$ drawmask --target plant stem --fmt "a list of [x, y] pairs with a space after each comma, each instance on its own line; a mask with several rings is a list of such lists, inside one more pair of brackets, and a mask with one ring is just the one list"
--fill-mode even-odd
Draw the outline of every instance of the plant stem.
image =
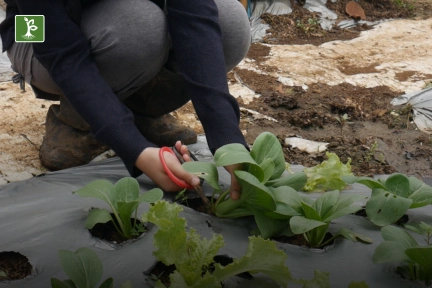
[[[228, 217], [228, 215], [231, 215], [236, 214], [235, 210], [242, 205], [245, 201], [246, 197], [243, 197], [243, 195], [237, 200], [233, 200], [230, 198], [221, 203], [216, 205], [216, 207], [215, 212], [218, 217]], [[235, 217], [231, 217], [229, 218], [233, 218]], [[239, 216], [237, 217], [242, 217], [240, 216]]]
[[124, 237], [129, 238], [131, 237], [127, 237], [127, 233], [128, 234], [125, 230], [125, 228], [120, 217], [117, 212], [117, 210], [113, 207], [111, 206], [112, 209], [119, 226], [120, 226], [120, 230], [117, 226], [113, 220], [114, 225], [116, 228]]
[[134, 220], [133, 228], [134, 230], [136, 226], [137, 216], [137, 208], [135, 211], [135, 215]]
[[429, 244], [430, 246], [430, 241], [432, 237], [432, 231], [431, 231], [427, 233], [427, 239], [425, 239], [428, 246]]
[[207, 208], [208, 211], [211, 212], [211, 207], [212, 207], [210, 202], [203, 192], [201, 187], [196, 187], [195, 190]]
[[[116, 230], [123, 236], [127, 238], [126, 235], [125, 235], [123, 230], [116, 225], [116, 221], [115, 222], [113, 218], [113, 221], [112, 221]], [[115, 218], [115, 221], [116, 219], [118, 223], [119, 222], [118, 218]]]
[[252, 216], [253, 214], [250, 210], [245, 208], [239, 207], [233, 211], [226, 214], [221, 215], [216, 213], [216, 216], [222, 218], [237, 218], [249, 216]]
[[216, 202], [215, 207], [216, 207], [221, 203], [226, 200], [227, 199], [225, 199], [230, 190], [231, 189], [228, 189], [220, 195]]
[[340, 234], [336, 234], [336, 235], [332, 237], [326, 241], [322, 243], [315, 247], [318, 248], [323, 247], [330, 243], [332, 241], [337, 237], [341, 235]]
[[409, 270], [410, 275], [412, 279], [409, 280], [416, 280], [417, 278], [417, 273], [416, 273], [414, 265], [416, 264], [411, 263], [407, 263]]

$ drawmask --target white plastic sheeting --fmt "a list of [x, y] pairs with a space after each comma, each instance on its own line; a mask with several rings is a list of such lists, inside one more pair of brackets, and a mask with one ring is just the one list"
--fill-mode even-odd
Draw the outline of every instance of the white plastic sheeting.
[[432, 87], [420, 91], [403, 95], [392, 100], [391, 105], [399, 105], [408, 104], [412, 106], [414, 123], [415, 123], [419, 130], [432, 135]]
[[[325, 5], [327, 1], [325, 0], [306, 0], [305, 4], [303, 7], [307, 9], [312, 12], [316, 12], [321, 13], [321, 18], [320, 23], [322, 28], [326, 30], [330, 30], [334, 24], [337, 18], [337, 14], [327, 8]], [[336, 2], [336, 0], [332, 0], [332, 2]]]
[[251, 2], [251, 7], [252, 13], [251, 18], [257, 18], [261, 16], [261, 15], [265, 13], [269, 13], [273, 15], [277, 15], [288, 14], [292, 12], [292, 7], [291, 0], [257, 0]]
[[349, 20], [345, 20], [341, 21], [338, 23], [338, 27], [345, 29], [345, 28], [349, 28], [365, 24], [369, 26], [375, 26], [382, 23], [387, 22], [392, 20], [390, 19], [386, 19], [374, 21], [373, 22], [365, 20], [356, 20], [353, 19]]
[[285, 138], [285, 144], [297, 148], [302, 151], [306, 151], [306, 152], [311, 154], [326, 151], [329, 144], [330, 143], [315, 141], [304, 139], [300, 137], [287, 137], [289, 138]]
[[[250, 4], [251, 15], [250, 18], [253, 41], [257, 42], [261, 41], [266, 34], [266, 30], [269, 29], [269, 25], [262, 23], [260, 16], [265, 13], [276, 15], [290, 14], [292, 11], [292, 4], [291, 0], [253, 0]], [[326, 30], [330, 30], [334, 24], [337, 18], [337, 15], [326, 7], [327, 0], [306, 0], [306, 1], [303, 7], [309, 11], [321, 13], [321, 19], [320, 23], [322, 28]], [[338, 0], [331, 0], [332, 2], [336, 2]]]

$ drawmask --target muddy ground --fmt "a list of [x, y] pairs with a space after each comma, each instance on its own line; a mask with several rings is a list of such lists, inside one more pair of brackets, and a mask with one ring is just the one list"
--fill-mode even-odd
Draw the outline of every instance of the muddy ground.
[[[271, 27], [263, 43], [253, 44], [245, 60], [229, 74], [231, 92], [238, 98], [242, 111], [241, 128], [250, 144], [262, 131], [270, 131], [278, 136], [283, 146], [287, 163], [314, 166], [326, 159], [325, 152], [311, 154], [285, 144], [285, 137], [298, 136], [305, 139], [329, 143], [327, 151], [334, 152], [345, 162], [351, 159], [353, 171], [358, 175], [388, 174], [398, 172], [425, 177], [431, 177], [432, 137], [418, 130], [413, 121], [411, 110], [403, 107], [395, 107], [390, 104], [392, 99], [405, 93], [418, 91], [429, 85], [432, 79], [432, 39], [431, 2], [360, 1], [370, 22], [389, 18], [398, 20], [383, 23], [373, 27], [364, 25], [349, 29], [335, 29], [325, 31], [317, 24], [307, 29], [295, 23], [314, 23], [308, 19], [319, 19], [318, 15], [294, 5], [292, 15], [264, 15], [264, 19]], [[327, 6], [339, 15], [337, 22], [350, 18], [343, 11], [347, 1], [329, 2]]]
[[[358, 175], [386, 174], [396, 172], [426, 177], [431, 176], [432, 139], [429, 135], [419, 131], [413, 122], [411, 110], [389, 105], [392, 99], [415, 88], [387, 86], [381, 84], [374, 87], [363, 87], [345, 82], [335, 85], [330, 85], [325, 81], [313, 83], [305, 89], [299, 86], [288, 87], [274, 76], [247, 69], [236, 68], [234, 77], [229, 80], [234, 82], [240, 80], [262, 96], [249, 103], [244, 103], [240, 100], [241, 106], [257, 111], [278, 121], [262, 119], [249, 122], [244, 120], [240, 126], [247, 131], [247, 140], [252, 141], [261, 131], [273, 131], [285, 144], [285, 138], [291, 136], [299, 136], [306, 139], [330, 143], [327, 151], [336, 152], [344, 163], [351, 157], [353, 170]], [[266, 15], [263, 19], [272, 26], [264, 43], [320, 45], [329, 41], [353, 39], [361, 35], [359, 31], [366, 31], [372, 27], [360, 26], [353, 29], [334, 29], [330, 32], [323, 31], [318, 25], [306, 29], [297, 23], [315, 23], [311, 19], [319, 19], [316, 13], [309, 12], [294, 4], [293, 14], [280, 16]], [[360, 1], [370, 22], [386, 18], [404, 18], [427, 19], [431, 14], [430, 3], [424, 2], [403, 5], [395, 1]], [[362, 61], [356, 56], [341, 53], [336, 67], [345, 77], [364, 74], [377, 74], [384, 63], [380, 61]], [[326, 159], [325, 152], [310, 154], [285, 145], [285, 157], [287, 162], [309, 166], [315, 165]], [[266, 70], [278, 69], [276, 62], [267, 61], [269, 57], [274, 56], [276, 48], [254, 43], [247, 57], [254, 60], [254, 66], [258, 67], [273, 64], [273, 67], [262, 67], [261, 71]], [[422, 74], [414, 65], [412, 70], [408, 69], [394, 72], [394, 81], [401, 83], [408, 81], [417, 82], [414, 78], [424, 80], [426, 85], [432, 77], [431, 65]], [[339, 1], [335, 3], [328, 3], [328, 7], [339, 14], [339, 21], [349, 18], [344, 11], [346, 1]], [[367, 50], [361, 52], [360, 57], [367, 58], [383, 52]], [[426, 51], [430, 58], [432, 47], [425, 45]], [[344, 120], [342, 116], [346, 114], [349, 118]], [[324, 53], [320, 53], [319, 57], [325, 57]], [[353, 55], [359, 51], [352, 50]], [[371, 44], [379, 46], [378, 42]], [[364, 41], [371, 41], [365, 37]]]
[[[387, 174], [397, 171], [416, 176], [431, 176], [432, 138], [427, 134], [418, 130], [413, 122], [410, 110], [391, 106], [390, 100], [407, 92], [419, 91], [432, 81], [432, 21], [431, 14], [432, 0], [410, 1], [392, 0], [370, 1], [358, 1], [365, 9], [367, 20], [372, 21], [393, 18], [397, 20], [380, 24], [373, 27], [363, 25], [349, 29], [322, 30], [315, 20], [319, 16], [294, 4], [292, 14], [279, 16], [265, 15], [264, 19], [271, 27], [263, 43], [255, 43], [244, 61], [227, 75], [231, 92], [238, 100], [242, 110], [241, 128], [250, 144], [261, 131], [269, 131], [277, 135], [284, 147], [285, 157], [289, 163], [313, 166], [325, 160], [325, 152], [310, 154], [285, 144], [284, 138], [294, 135], [311, 140], [329, 142], [328, 151], [337, 153], [345, 163], [351, 157], [353, 170], [358, 175]], [[35, 100], [32, 92], [21, 93], [18, 86], [10, 82], [0, 83], [0, 105], [2, 112], [0, 119], [0, 184], [25, 179], [45, 171], [38, 159], [38, 150], [44, 135], [44, 118], [51, 101]], [[172, 114], [201, 134], [202, 128], [190, 103]], [[337, 22], [349, 18], [344, 12], [344, 5], [349, 1], [343, 0], [326, 4], [339, 15]], [[348, 120], [342, 119], [346, 113]]]
[[[311, 44], [316, 45], [335, 40], [347, 40], [355, 38], [359, 36], [360, 32], [373, 28], [367, 25], [362, 25], [349, 29], [339, 29], [337, 26], [341, 21], [353, 19], [346, 13], [346, 4], [352, 0], [339, 0], [334, 3], [329, 0], [326, 5], [329, 9], [337, 14], [336, 26], [327, 32], [319, 27], [320, 13], [312, 12], [302, 8], [303, 1], [292, 1], [292, 13], [288, 15], [278, 15], [264, 14], [261, 18], [271, 26], [269, 35], [265, 37], [263, 43], [276, 44]], [[426, 0], [415, 1], [397, 0], [363, 0], [358, 2], [364, 10], [367, 21], [378, 21], [386, 19], [428, 19], [432, 14], [430, 1]]]

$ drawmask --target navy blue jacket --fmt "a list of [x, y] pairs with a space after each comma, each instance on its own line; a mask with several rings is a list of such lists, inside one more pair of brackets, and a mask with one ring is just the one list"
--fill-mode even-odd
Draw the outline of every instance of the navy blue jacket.
[[[144, 138], [134, 124], [133, 115], [129, 109], [121, 103], [100, 74], [90, 54], [90, 44], [80, 29], [79, 22], [83, 2], [95, 1], [61, 0], [6, 0], [7, 7], [6, 19], [0, 24], [0, 32], [3, 43], [3, 49], [7, 50], [14, 42], [14, 18], [15, 14], [30, 15], [45, 15], [45, 43], [33, 43], [34, 55], [49, 72], [55, 82], [78, 112], [89, 124], [95, 138], [111, 147], [122, 159], [131, 175], [136, 177], [142, 173], [134, 166], [137, 158], [144, 148], [156, 146]], [[239, 105], [228, 90], [217, 8], [213, 0], [167, 0], [169, 30], [179, 70], [187, 82], [192, 102], [205, 131], [209, 147], [212, 152], [225, 144], [236, 143], [247, 144], [239, 128]]]

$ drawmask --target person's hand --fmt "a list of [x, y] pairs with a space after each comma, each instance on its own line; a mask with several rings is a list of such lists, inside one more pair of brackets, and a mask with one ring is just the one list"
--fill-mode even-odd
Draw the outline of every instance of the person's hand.
[[240, 164], [237, 164], [233, 165], [225, 166], [225, 168], [231, 175], [231, 179], [230, 196], [233, 200], [237, 200], [240, 198], [241, 188], [234, 174], [235, 169], [236, 170], [240, 170], [242, 169], [242, 165]]
[[[143, 150], [143, 151], [139, 156], [135, 164], [137, 168], [141, 170], [145, 174], [159, 187], [163, 190], [169, 192], [176, 192], [183, 189], [175, 184], [167, 175], [163, 167], [159, 157], [159, 148], [150, 147]], [[195, 187], [201, 184], [198, 177], [184, 170], [176, 156], [170, 153], [164, 153], [165, 161], [168, 167], [175, 176]], [[190, 158], [188, 150], [186, 146], [182, 145], [179, 140], [175, 145], [176, 148], [182, 156], [185, 161], [190, 161]]]

